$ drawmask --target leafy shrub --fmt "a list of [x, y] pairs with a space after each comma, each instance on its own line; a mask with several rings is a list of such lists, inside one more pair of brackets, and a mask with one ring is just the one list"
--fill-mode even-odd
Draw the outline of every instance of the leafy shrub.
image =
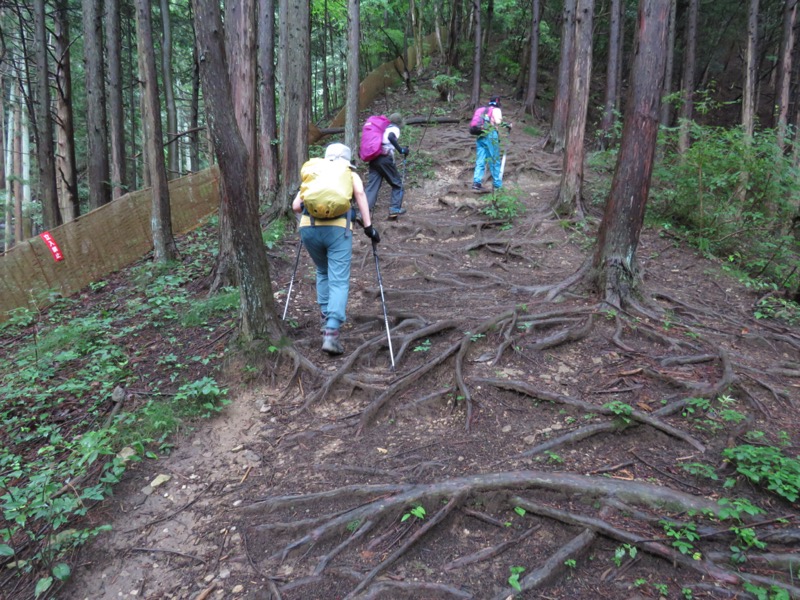
[[751, 482], [762, 485], [768, 490], [791, 502], [795, 502], [800, 494], [800, 459], [785, 457], [779, 449], [771, 446], [763, 446], [742, 445], [723, 450], [723, 456], [734, 464], [738, 473], [742, 474]]

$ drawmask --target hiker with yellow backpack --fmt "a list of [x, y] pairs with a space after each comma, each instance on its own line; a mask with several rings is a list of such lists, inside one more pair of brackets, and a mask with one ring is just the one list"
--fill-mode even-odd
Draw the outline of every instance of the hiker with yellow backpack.
[[380, 242], [380, 236], [371, 223], [369, 207], [362, 180], [356, 173], [351, 161], [351, 149], [340, 142], [327, 146], [324, 158], [312, 158], [301, 167], [302, 185], [292, 204], [293, 211], [300, 215], [299, 228], [301, 240], [315, 264], [317, 300], [321, 312], [323, 332], [322, 350], [331, 355], [341, 355], [344, 350], [339, 337], [339, 331], [346, 318], [345, 314], [349, 291], [349, 284], [352, 255], [352, 217], [351, 202], [354, 198], [361, 216], [365, 235], [371, 239], [374, 245]]

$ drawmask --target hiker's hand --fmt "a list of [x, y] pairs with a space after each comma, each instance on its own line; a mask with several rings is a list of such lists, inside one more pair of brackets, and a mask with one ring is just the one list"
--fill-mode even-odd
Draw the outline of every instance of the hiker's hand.
[[409, 148], [407, 147], [402, 147], [400, 150], [400, 154], [404, 156], [408, 155], [409, 153]]
[[372, 225], [364, 227], [364, 231], [365, 235], [369, 238], [375, 243], [380, 243], [380, 236], [378, 232]]
[[505, 126], [510, 132], [514, 124], [510, 123], [504, 123]]

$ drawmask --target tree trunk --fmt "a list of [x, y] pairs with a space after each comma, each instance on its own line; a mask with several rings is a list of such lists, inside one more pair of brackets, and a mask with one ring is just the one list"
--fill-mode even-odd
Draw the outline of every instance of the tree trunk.
[[280, 105], [284, 108], [280, 128], [280, 171], [283, 177], [278, 195], [271, 216], [288, 214], [294, 196], [300, 185], [300, 169], [308, 156], [308, 131], [310, 108], [310, 78], [311, 62], [310, 53], [309, 0], [281, 0], [280, 39], [283, 70], [280, 77], [283, 87], [283, 93]]
[[560, 58], [558, 72], [558, 79], [553, 107], [551, 127], [546, 145], [547, 148], [554, 152], [560, 152], [564, 149], [570, 100], [570, 86], [573, 58], [574, 44], [573, 40], [575, 32], [574, 25], [577, 0], [565, 0], [564, 2]]
[[621, 29], [620, 24], [622, 16], [621, 9], [621, 0], [611, 0], [610, 26], [608, 44], [608, 59], [606, 73], [605, 100], [601, 125], [601, 134], [598, 141], [601, 149], [606, 149], [613, 139], [613, 128], [616, 121], [616, 108], [617, 90], [620, 83], [618, 77], [619, 71], [617, 63], [620, 57], [621, 36]]
[[474, 43], [473, 66], [473, 79], [470, 102], [473, 109], [477, 108], [480, 104], [481, 100], [480, 96], [481, 76], [481, 19], [480, 0], [472, 0], [474, 28]]
[[[255, 120], [255, 80], [256, 74], [255, 51], [255, 2], [251, 0], [230, 0], [225, 6], [225, 45], [228, 57], [229, 80], [231, 84], [231, 94], [237, 126], [249, 155], [255, 159], [257, 155]], [[235, 250], [233, 238], [230, 208], [231, 204], [225, 197], [229, 189], [220, 181], [219, 250], [214, 268], [210, 293], [215, 293], [226, 287], [238, 285]], [[256, 203], [255, 211], [258, 212], [258, 196], [253, 199]], [[257, 169], [258, 161], [254, 161]]]
[[528, 80], [524, 106], [526, 114], [536, 115], [535, 104], [535, 100], [537, 92], [538, 74], [538, 59], [541, 17], [540, 0], [533, 0], [532, 11], [532, 19], [530, 35], [530, 48], [529, 61]]
[[111, 162], [110, 169], [111, 175], [112, 199], [117, 199], [128, 191], [126, 176], [125, 130], [124, 125], [123, 93], [121, 51], [121, 23], [120, 0], [106, 0], [106, 14], [107, 32], [106, 43], [108, 63], [108, 82], [109, 86], [108, 97]]
[[36, 46], [36, 64], [38, 73], [37, 82], [38, 91], [37, 142], [37, 155], [39, 171], [39, 186], [41, 197], [43, 226], [46, 230], [56, 227], [62, 223], [58, 202], [55, 169], [55, 162], [53, 124], [51, 113], [51, 97], [50, 92], [47, 30], [45, 23], [45, 11], [44, 0], [34, 0], [34, 11]]
[[746, 140], [752, 138], [755, 121], [755, 104], [757, 81], [757, 71], [758, 63], [757, 54], [758, 32], [758, 20], [759, 0], [750, 0], [748, 16], [746, 58], [742, 108], [742, 124]]
[[[258, 214], [253, 210], [256, 205], [257, 179], [256, 158], [250, 154], [237, 124], [225, 49], [219, 5], [215, 0], [195, 0], [195, 25], [205, 101], [209, 117], [210, 129], [226, 193], [222, 199], [231, 205], [227, 208], [232, 217], [232, 231], [241, 296], [241, 328], [244, 339], [266, 338], [276, 344], [281, 339], [282, 333], [274, 303], [269, 267], [259, 225]], [[303, 14], [308, 24], [308, 10]]]
[[[192, 49], [192, 66], [191, 89], [190, 112], [189, 156], [190, 166], [190, 171], [195, 172], [200, 169], [199, 152], [200, 145], [199, 124], [199, 106], [200, 86], [199, 65], [197, 57], [197, 47], [193, 42]], [[192, 27], [192, 37], [194, 40], [194, 22], [192, 12], [192, 4], [190, 1], [188, 9]], [[259, 19], [260, 23], [265, 21]], [[271, 140], [268, 137], [267, 142]]]
[[780, 51], [777, 90], [777, 142], [782, 153], [786, 142], [789, 104], [789, 95], [792, 67], [792, 58], [794, 50], [794, 29], [797, 13], [797, 0], [787, 0], [784, 7], [783, 24], [783, 31]]
[[172, 233], [170, 203], [167, 175], [162, 142], [163, 137], [155, 58], [153, 51], [152, 21], [150, 0], [135, 0], [136, 12], [137, 40], [140, 73], [139, 77], [146, 108], [143, 129], [146, 133], [145, 140], [148, 147], [149, 170], [152, 181], [151, 191], [152, 197], [151, 227], [154, 247], [154, 262], [164, 263], [174, 260], [178, 253]]
[[684, 54], [682, 88], [682, 98], [680, 114], [681, 119], [678, 144], [680, 153], [684, 154], [688, 150], [690, 142], [690, 123], [693, 118], [693, 101], [695, 78], [698, 11], [699, 0], [689, 0], [689, 5], [684, 46]]
[[25, 216], [23, 211], [24, 197], [22, 183], [23, 179], [22, 156], [23, 148], [22, 139], [23, 135], [22, 128], [22, 105], [19, 99], [21, 95], [18, 84], [14, 84], [17, 89], [17, 101], [12, 106], [14, 122], [12, 136], [12, 164], [11, 175], [13, 179], [11, 188], [14, 201], [14, 245], [18, 244], [26, 239], [24, 223]]
[[453, 4], [449, 25], [448, 40], [448, 48], [447, 52], [446, 65], [458, 71], [460, 62], [459, 47], [458, 40], [460, 39], [462, 15], [462, 5], [461, 1], [457, 0]]
[[593, 265], [594, 283], [608, 304], [621, 308], [632, 298], [640, 284], [640, 276], [636, 255], [650, 185], [657, 140], [669, 18], [669, 3], [659, 0], [640, 0], [638, 16], [639, 25], [630, 88], [625, 110], [622, 138], [615, 171], [598, 236]]
[[574, 25], [575, 29], [573, 36], [574, 47], [571, 53], [575, 58], [572, 69], [569, 99], [568, 124], [561, 182], [553, 207], [557, 214], [567, 215], [576, 212], [579, 218], [583, 218], [584, 214], [582, 198], [582, 187], [585, 151], [584, 146], [592, 65], [592, 40], [594, 0], [578, 0], [576, 8]]
[[168, 178], [172, 179], [180, 176], [178, 132], [178, 124], [177, 111], [174, 93], [172, 58], [173, 52], [172, 48], [171, 19], [169, 8], [169, 0], [160, 0], [162, 32], [162, 75], [167, 121], [166, 143], [167, 147], [167, 170]]
[[[31, 188], [31, 156], [30, 147], [31, 137], [29, 115], [29, 111], [25, 110], [21, 110], [21, 144], [20, 148], [21, 166], [22, 196], [22, 221], [23, 239], [28, 239], [34, 236], [33, 210]], [[30, 90], [26, 85], [22, 85], [22, 96], [25, 98], [30, 98]]]
[[[130, 150], [129, 154], [131, 162], [130, 167], [126, 167], [127, 178], [131, 189], [139, 189], [138, 181], [139, 177], [139, 161], [144, 158], [137, 152], [138, 126], [137, 111], [133, 109], [136, 105], [136, 94], [137, 86], [128, 85], [128, 96], [130, 136]], [[126, 6], [125, 11], [130, 8], [131, 12], [125, 16], [127, 48], [127, 73], [129, 81], [133, 81], [138, 75], [138, 62], [135, 58], [135, 42], [133, 38], [135, 34], [135, 10]]]
[[57, 0], [54, 15], [54, 51], [56, 58], [56, 90], [57, 134], [56, 175], [59, 191], [60, 212], [64, 222], [70, 222], [80, 215], [75, 148], [75, 140], [71, 74], [71, 45], [69, 27], [68, 0]]
[[[11, 177], [14, 173], [14, 147], [15, 116], [16, 112], [14, 107], [17, 84], [12, 80], [9, 93], [8, 112], [8, 118], [4, 141], [5, 142], [3, 159], [4, 163], [4, 178], [0, 180], [5, 187], [5, 218], [4, 252], [8, 252], [13, 244], [14, 229], [12, 225], [15, 207], [13, 184], [15, 180]], [[6, 112], [1, 112], [0, 119], [5, 119]], [[0, 83], [4, 88], [3, 81], [4, 77], [0, 74]]]
[[82, 0], [84, 40], [84, 56], [86, 83], [86, 106], [87, 116], [88, 166], [89, 208], [98, 208], [111, 200], [106, 118], [105, 73], [103, 54], [102, 17], [102, 0]]
[[347, 74], [345, 102], [346, 106], [345, 133], [345, 144], [351, 148], [352, 155], [356, 156], [358, 152], [358, 138], [359, 124], [358, 120], [359, 110], [359, 88], [360, 80], [358, 67], [360, 52], [360, 0], [348, 0], [348, 15]]
[[[675, 39], [676, 33], [677, 0], [670, 0], [670, 10], [665, 71], [663, 91], [664, 96], [669, 96], [672, 92], [672, 82], [674, 70]], [[672, 122], [672, 102], [662, 102], [660, 125], [668, 128]]]
[[260, 75], [259, 81], [260, 127], [259, 141], [260, 145], [260, 164], [261, 199], [266, 203], [271, 204], [279, 184], [278, 167], [277, 122], [275, 96], [275, 69], [274, 65], [275, 49], [275, 9], [274, 0], [259, 0], [258, 7], [258, 67]]

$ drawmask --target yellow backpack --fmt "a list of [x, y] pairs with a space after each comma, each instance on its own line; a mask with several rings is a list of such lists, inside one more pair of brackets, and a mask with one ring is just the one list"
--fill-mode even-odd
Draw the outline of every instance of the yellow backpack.
[[322, 158], [313, 158], [304, 163], [301, 169], [302, 182], [300, 192], [306, 211], [313, 217], [319, 219], [332, 219], [344, 215], [350, 208], [353, 195], [352, 172], [346, 162], [341, 160], [326, 160]]

